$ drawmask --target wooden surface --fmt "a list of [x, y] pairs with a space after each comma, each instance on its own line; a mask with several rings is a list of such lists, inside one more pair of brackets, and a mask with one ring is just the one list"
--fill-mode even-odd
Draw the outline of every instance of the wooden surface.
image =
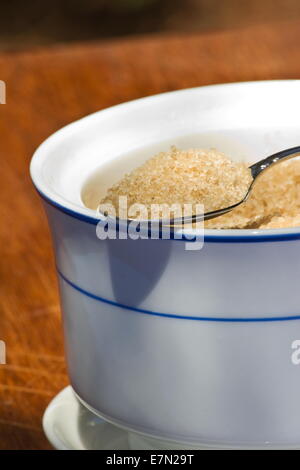
[[80, 45], [0, 55], [0, 79], [5, 80], [7, 88], [7, 104], [0, 106], [0, 166], [1, 172], [0, 195], [0, 337], [7, 344], [7, 365], [0, 365], [0, 449], [51, 449], [42, 431], [41, 420], [44, 409], [53, 396], [68, 383], [65, 367], [58, 295], [51, 244], [46, 221], [39, 199], [32, 187], [28, 172], [29, 161], [33, 151], [42, 140], [58, 128], [87, 114], [114, 104], [151, 94], [187, 87], [234, 81], [266, 79], [300, 78], [300, 22], [255, 27], [242, 31], [211, 33], [205, 35], [173, 37], [165, 36]]

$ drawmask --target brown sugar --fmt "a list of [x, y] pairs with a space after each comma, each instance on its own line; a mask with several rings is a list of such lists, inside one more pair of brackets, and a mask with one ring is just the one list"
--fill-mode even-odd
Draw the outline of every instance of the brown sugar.
[[[127, 196], [128, 207], [136, 203], [146, 205], [150, 219], [150, 209], [152, 204], [166, 204], [170, 206], [174, 204], [192, 204], [194, 214], [196, 204], [203, 204], [205, 212], [227, 207], [243, 199], [252, 181], [251, 173], [247, 165], [242, 162], [233, 162], [230, 158], [214, 149], [208, 150], [195, 149], [181, 150], [173, 147], [167, 152], [162, 152], [149, 159], [142, 165], [123, 177], [120, 181], [110, 188], [100, 204], [111, 204], [118, 210], [120, 196]], [[234, 228], [278, 228], [300, 226], [300, 161], [294, 159], [274, 166], [258, 178], [247, 201], [229, 213], [211, 220], [205, 221], [205, 228], [229, 229]]]
[[195, 205], [199, 203], [203, 204], [205, 212], [229, 206], [241, 200], [245, 195], [252, 180], [250, 172], [245, 163], [233, 162], [225, 155], [215, 150], [189, 150], [185, 151], [172, 147], [169, 152], [162, 152], [151, 158], [142, 165], [123, 177], [120, 181], [109, 189], [101, 204], [111, 203], [117, 209], [120, 196], [127, 196], [128, 207], [136, 203], [145, 205], [150, 212], [150, 204], [166, 204], [170, 206], [174, 204], [190, 204]]

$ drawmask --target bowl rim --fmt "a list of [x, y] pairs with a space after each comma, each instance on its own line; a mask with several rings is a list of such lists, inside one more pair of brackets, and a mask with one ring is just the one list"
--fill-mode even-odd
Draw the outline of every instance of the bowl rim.
[[[246, 89], [247, 87], [276, 85], [283, 86], [294, 84], [300, 87], [300, 79], [290, 79], [288, 80], [262, 80], [217, 84], [181, 89], [152, 95], [129, 101], [100, 110], [83, 117], [70, 123], [53, 133], [40, 144], [33, 154], [30, 164], [30, 176], [37, 191], [43, 200], [48, 204], [69, 216], [90, 224], [97, 225], [101, 219], [101, 214], [97, 215], [96, 211], [70, 201], [53, 191], [51, 187], [43, 182], [41, 175], [41, 162], [45, 156], [50, 153], [51, 149], [69, 135], [74, 133], [79, 128], [83, 125], [86, 125], [98, 115], [112, 114], [125, 107], [132, 109], [148, 102], [155, 101], [167, 96], [189, 93], [192, 93], [198, 90], [213, 89], [236, 87], [242, 87]], [[291, 227], [293, 228], [275, 229], [204, 229], [204, 236], [205, 242], [230, 243], [276, 242], [300, 239], [300, 227]], [[183, 237], [183, 241], [194, 241]], [[177, 239], [174, 241], [182, 241]]]

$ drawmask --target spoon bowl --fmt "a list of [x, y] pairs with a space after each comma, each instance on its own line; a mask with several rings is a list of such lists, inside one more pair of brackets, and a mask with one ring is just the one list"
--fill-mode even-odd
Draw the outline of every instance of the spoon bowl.
[[218, 217], [227, 213], [239, 206], [247, 200], [252, 190], [254, 185], [258, 178], [261, 174], [272, 166], [286, 160], [296, 157], [300, 155], [300, 146], [296, 146], [288, 149], [286, 149], [271, 155], [253, 164], [249, 167], [253, 179], [243, 199], [234, 204], [227, 207], [205, 213], [193, 215], [188, 217], [172, 219], [171, 224], [172, 226], [177, 225], [182, 225], [183, 221], [186, 224], [200, 222], [198, 221], [212, 219]]

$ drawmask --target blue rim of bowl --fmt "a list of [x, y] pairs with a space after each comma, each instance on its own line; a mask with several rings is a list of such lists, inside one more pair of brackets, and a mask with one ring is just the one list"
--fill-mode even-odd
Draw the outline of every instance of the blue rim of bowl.
[[[251, 234], [247, 235], [207, 235], [204, 229], [204, 242], [219, 243], [248, 243], [271, 242], [275, 242], [296, 240], [300, 240], [300, 226], [298, 232], [286, 233], [271, 233], [273, 234], [260, 233], [260, 229], [254, 230], [256, 231], [251, 230]], [[40, 196], [45, 202], [61, 212], [71, 217], [86, 223], [96, 226], [101, 219], [83, 214], [74, 210], [68, 208], [60, 204], [47, 196], [35, 186], [35, 188]], [[195, 239], [191, 240], [191, 239], [183, 235], [181, 239], [174, 238], [174, 230], [170, 230], [170, 240], [188, 242], [194, 243]], [[118, 222], [116, 228], [117, 232], [120, 230]], [[161, 230], [159, 234], [159, 239], [167, 240], [162, 238], [161, 237]]]

